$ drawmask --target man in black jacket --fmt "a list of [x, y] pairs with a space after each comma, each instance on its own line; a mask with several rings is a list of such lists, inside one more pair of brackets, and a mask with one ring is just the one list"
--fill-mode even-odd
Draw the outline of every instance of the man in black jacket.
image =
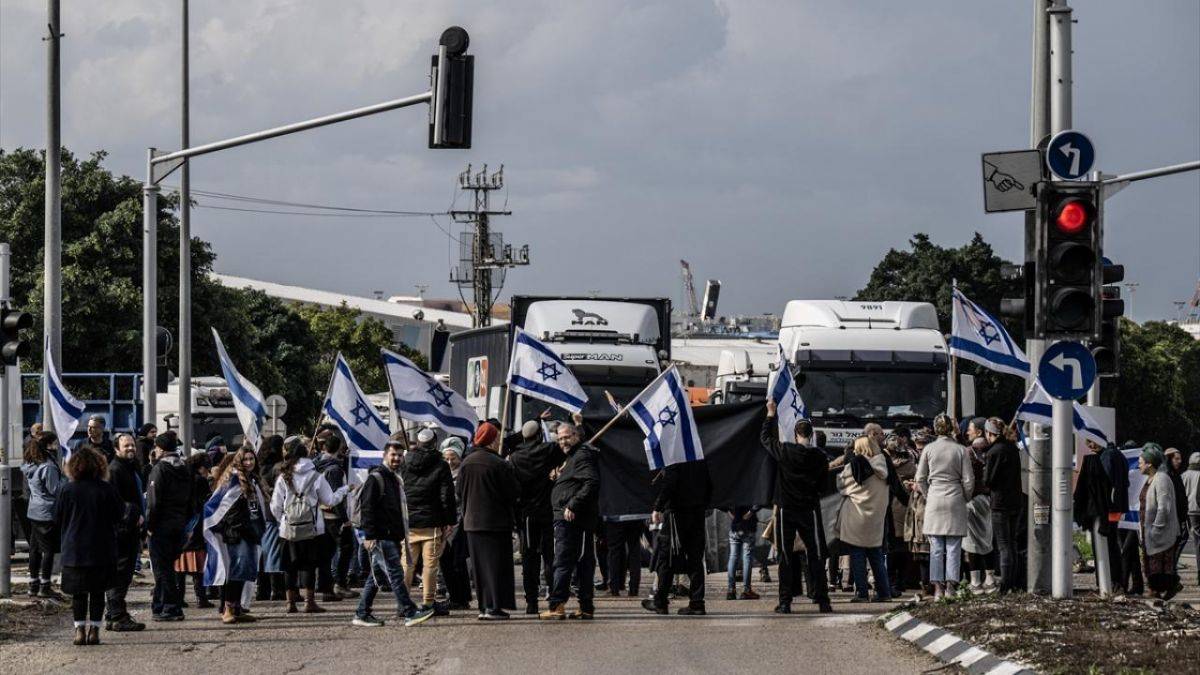
[[146, 627], [143, 623], [135, 622], [128, 613], [125, 600], [128, 589], [132, 581], [135, 563], [140, 554], [141, 542], [141, 529], [144, 522], [142, 502], [142, 484], [135, 440], [129, 434], [120, 434], [116, 440], [115, 458], [108, 465], [108, 480], [116, 489], [123, 505], [123, 516], [118, 523], [117, 536], [117, 568], [112, 587], [106, 591], [106, 630], [119, 631], [140, 631]]
[[382, 569], [394, 593], [397, 603], [397, 618], [403, 620], [405, 626], [418, 625], [433, 616], [434, 608], [418, 609], [411, 599], [402, 573], [400, 546], [406, 535], [403, 505], [404, 501], [403, 488], [398, 474], [402, 461], [402, 449], [390, 444], [385, 451], [382, 464], [371, 469], [357, 496], [360, 505], [363, 546], [369, 556], [367, 576], [352, 625], [363, 627], [383, 627], [384, 622], [374, 617], [371, 612], [373, 603], [379, 587], [375, 574]]
[[680, 566], [678, 558], [682, 555], [689, 580], [690, 600], [688, 606], [677, 610], [680, 615], [702, 615], [706, 614], [704, 596], [705, 511], [711, 498], [712, 487], [706, 460], [699, 460], [669, 465], [663, 470], [658, 481], [661, 485], [653, 506], [652, 523], [663, 523], [663, 528], [656, 540], [657, 586], [654, 598], [642, 601], [643, 608], [659, 614], [667, 614], [672, 575]]
[[527, 614], [538, 614], [539, 573], [544, 574], [546, 586], [552, 584], [553, 546], [553, 511], [551, 505], [551, 493], [554, 483], [549, 474], [564, 462], [565, 456], [556, 442], [543, 442], [541, 424], [531, 420], [522, 427], [522, 439], [508, 456], [520, 485], [520, 521], [518, 525], [522, 559], [522, 575]]
[[999, 594], [1004, 594], [1022, 589], [1021, 576], [1022, 566], [1018, 558], [1018, 526], [1025, 500], [1021, 485], [1022, 466], [1019, 453], [1015, 445], [1005, 435], [1004, 421], [993, 417], [984, 424], [986, 440], [991, 444], [985, 456], [983, 483], [990, 492], [992, 525], [999, 558], [1000, 576]]
[[776, 462], [776, 487], [775, 544], [779, 552], [779, 603], [775, 609], [777, 613], [790, 614], [794, 590], [800, 587], [801, 564], [793, 560], [793, 543], [797, 535], [801, 538], [805, 548], [809, 588], [822, 613], [832, 612], [824, 571], [824, 562], [827, 554], [820, 503], [821, 490], [830, 462], [822, 451], [809, 445], [813, 432], [811, 423], [804, 419], [796, 423], [794, 431], [795, 443], [780, 442], [775, 402], [767, 399], [767, 413], [760, 435], [761, 444]]
[[108, 462], [112, 461], [115, 455], [115, 447], [113, 441], [105, 437], [106, 422], [102, 415], [93, 415], [89, 418], [86, 428], [87, 435], [79, 444], [79, 448], [90, 448], [102, 454]]
[[538, 616], [543, 619], [566, 619], [565, 604], [569, 597], [572, 577], [577, 581], [579, 609], [571, 614], [571, 618], [590, 620], [594, 614], [594, 587], [595, 555], [593, 531], [599, 519], [599, 493], [600, 481], [597, 450], [582, 442], [578, 428], [574, 424], [562, 423], [557, 430], [557, 443], [567, 457], [562, 467], [553, 474], [555, 481], [551, 494], [554, 523], [554, 576], [548, 600], [549, 609]]
[[[321, 514], [324, 519], [324, 533], [318, 536], [320, 559], [317, 569], [317, 589], [322, 595], [322, 602], [335, 602], [347, 598], [357, 597], [358, 593], [346, 587], [349, 565], [356, 548], [344, 501], [330, 507], [320, 506]], [[332, 490], [337, 490], [346, 484], [348, 450], [342, 439], [335, 431], [327, 429], [317, 433], [315, 444], [321, 451], [314, 461], [314, 468], [323, 475]]]
[[149, 476], [147, 488], [147, 506], [146, 525], [149, 535], [149, 551], [155, 581], [152, 602], [152, 619], [156, 621], [182, 621], [183, 586], [174, 570], [175, 561], [181, 554], [188, 525], [193, 516], [192, 475], [177, 452], [178, 442], [174, 433], [168, 432], [157, 436], [155, 444], [161, 453]]
[[449, 466], [434, 446], [435, 436], [433, 431], [426, 428], [417, 433], [417, 444], [408, 450], [401, 468], [401, 473], [407, 497], [409, 534], [407, 554], [404, 558], [405, 582], [411, 589], [415, 576], [417, 558], [422, 559], [422, 607], [433, 607], [439, 615], [449, 614], [444, 606], [435, 606], [435, 599], [440, 558], [449, 528], [457, 521], [457, 504], [454, 483]]

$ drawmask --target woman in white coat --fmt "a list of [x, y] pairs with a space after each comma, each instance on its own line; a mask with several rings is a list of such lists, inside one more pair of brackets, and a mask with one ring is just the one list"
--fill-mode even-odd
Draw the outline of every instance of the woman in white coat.
[[[335, 506], [343, 500], [349, 488], [345, 486], [333, 491], [324, 476], [315, 470], [313, 463], [308, 457], [308, 449], [303, 439], [294, 435], [284, 441], [284, 461], [273, 490], [270, 505], [271, 512], [280, 524], [280, 536], [284, 541], [284, 565], [287, 584], [287, 613], [298, 612], [299, 589], [302, 584], [305, 589], [305, 613], [318, 613], [326, 611], [315, 603], [316, 568], [321, 559], [318, 538], [324, 531], [324, 520], [317, 506]], [[304, 511], [306, 516], [316, 516], [299, 528], [292, 528], [305, 533], [289, 539], [284, 533], [289, 530], [285, 508], [295, 495], [300, 497], [310, 507]]]
[[948, 415], [942, 414], [934, 420], [934, 430], [938, 438], [927, 446], [921, 454], [916, 476], [918, 488], [926, 498], [923, 531], [930, 543], [930, 581], [935, 590], [935, 600], [955, 592], [960, 576], [963, 537], [967, 534], [967, 497], [971, 494], [974, 483], [973, 471], [967, 449], [953, 439], [955, 424]]
[[838, 487], [844, 497], [839, 515], [839, 540], [848, 547], [852, 577], [856, 592], [851, 602], [868, 602], [868, 589], [866, 568], [869, 561], [875, 584], [874, 602], [886, 602], [892, 598], [883, 548], [886, 518], [890, 517], [886, 460], [874, 439], [864, 436], [855, 441], [851, 459], [839, 476]]
[[1145, 445], [1139, 459], [1139, 471], [1147, 477], [1139, 496], [1143, 545], [1143, 566], [1152, 595], [1168, 601], [1181, 589], [1177, 572], [1175, 552], [1179, 536], [1179, 525], [1173, 484], [1164, 466], [1165, 458], [1160, 446], [1154, 443]]

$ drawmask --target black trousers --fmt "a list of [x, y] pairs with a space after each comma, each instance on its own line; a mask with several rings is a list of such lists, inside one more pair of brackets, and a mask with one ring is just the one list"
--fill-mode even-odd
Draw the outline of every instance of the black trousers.
[[625, 578], [627, 573], [629, 578], [628, 588], [631, 595], [638, 595], [640, 585], [642, 556], [641, 535], [645, 525], [641, 520], [606, 522], [606, 535], [608, 551], [608, 588], [615, 593], [625, 588]]
[[132, 582], [135, 563], [140, 554], [141, 546], [140, 536], [117, 536], [118, 555], [115, 576], [113, 580], [113, 586], [105, 591], [105, 618], [109, 621], [116, 621], [128, 615], [126, 603], [126, 597], [129, 587]]
[[548, 601], [551, 606], [563, 604], [569, 599], [573, 577], [578, 585], [578, 599], [580, 610], [588, 612], [594, 611], [594, 578], [596, 563], [595, 544], [592, 532], [573, 522], [558, 519], [554, 524], [554, 575]]
[[72, 607], [73, 619], [78, 622], [89, 621], [97, 625], [101, 619], [105, 606], [105, 596], [103, 592], [89, 592], [72, 594]]
[[356, 555], [358, 546], [352, 528], [343, 526], [338, 530], [337, 543], [334, 559], [331, 565], [334, 583], [343, 586], [347, 586], [349, 570], [352, 562]]
[[339, 538], [343, 521], [326, 519], [324, 532], [316, 538], [318, 547], [317, 574], [316, 588], [319, 593], [332, 593], [334, 584], [333, 561], [339, 549]]
[[1017, 556], [1017, 539], [1018, 521], [1021, 516], [1021, 512], [1011, 512], [993, 511], [991, 516], [997, 556], [999, 560], [1000, 576], [999, 592], [1003, 594], [1022, 589], [1021, 581], [1019, 572], [1020, 562]]
[[157, 532], [149, 537], [149, 554], [155, 582], [152, 597], [152, 610], [154, 614], [164, 614], [171, 615], [182, 614], [182, 604], [184, 600], [183, 587], [174, 569], [174, 563], [182, 553], [184, 537], [182, 532], [173, 532], [163, 533]]
[[821, 515], [817, 509], [789, 509], [780, 507], [776, 520], [776, 542], [779, 558], [779, 601], [781, 605], [790, 605], [793, 597], [800, 592], [803, 569], [801, 556], [792, 550], [795, 538], [798, 534], [804, 544], [808, 582], [813, 600], [819, 604], [827, 603], [829, 599], [824, 569], [827, 552]]
[[1127, 593], [1139, 595], [1145, 592], [1141, 561], [1141, 551], [1138, 532], [1130, 529], [1119, 529], [1120, 548], [1122, 560], [1122, 582], [1120, 586]]
[[471, 605], [471, 586], [467, 562], [468, 556], [467, 536], [459, 527], [448, 541], [443, 550], [439, 566], [446, 584], [448, 599], [450, 603], [457, 605]]
[[519, 536], [522, 558], [522, 578], [525, 601], [528, 606], [537, 604], [541, 580], [544, 579], [547, 586], [551, 585], [553, 576], [554, 544], [553, 521], [536, 519], [526, 516], [521, 522]]
[[655, 592], [655, 603], [662, 607], [667, 606], [672, 584], [672, 576], [679, 569], [685, 570], [689, 580], [689, 607], [703, 609], [705, 593], [704, 556], [706, 539], [704, 526], [705, 522], [703, 510], [685, 510], [664, 513], [664, 525], [656, 540], [656, 560], [657, 588]]
[[30, 576], [33, 580], [49, 585], [52, 576], [54, 555], [56, 547], [54, 543], [56, 533], [54, 523], [50, 521], [44, 521], [30, 520], [29, 556]]

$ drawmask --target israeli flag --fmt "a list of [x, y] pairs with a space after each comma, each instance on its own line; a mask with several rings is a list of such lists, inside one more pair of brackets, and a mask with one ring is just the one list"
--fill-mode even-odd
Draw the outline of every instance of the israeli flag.
[[[230, 473], [230, 478], [223, 487], [214, 492], [204, 505], [202, 531], [207, 550], [205, 566], [203, 573], [203, 582], [205, 586], [220, 586], [226, 583], [230, 565], [230, 556], [228, 547], [222, 535], [214, 530], [244, 492], [236, 470]], [[268, 503], [256, 484], [254, 487], [260, 506]]]
[[975, 362], [995, 371], [1025, 377], [1029, 375], [1030, 365], [1023, 351], [1012, 339], [1001, 322], [969, 299], [954, 287], [952, 306], [952, 332], [949, 344], [949, 354]]
[[359, 484], [369, 469], [381, 463], [384, 447], [389, 438], [389, 430], [386, 424], [364, 394], [353, 375], [344, 357], [339, 353], [335, 362], [333, 374], [322, 409], [324, 414], [338, 426], [346, 440], [349, 451], [351, 472], [351, 484]]
[[50, 409], [50, 414], [54, 430], [64, 451], [64, 457], [69, 457], [71, 450], [68, 444], [85, 414], [85, 404], [76, 398], [64, 387], [47, 339], [44, 358], [48, 377], [46, 384]]
[[[1017, 411], [1017, 418], [1027, 422], [1048, 426], [1052, 425], [1052, 402], [1048, 394], [1039, 382], [1035, 382]], [[1077, 402], [1073, 402], [1073, 426], [1076, 433], [1086, 439], [1091, 440], [1103, 447], [1107, 445], [1109, 440], [1098, 424], [1086, 409]]]
[[581, 412], [588, 400], [587, 394], [562, 359], [544, 344], [517, 326], [507, 382], [511, 391], [556, 405], [573, 413]]
[[224, 347], [220, 337], [214, 327], [212, 331], [222, 371], [233, 398], [238, 417], [244, 432], [245, 439], [258, 449], [267, 415], [265, 408], [264, 398], [260, 389], [247, 379], [243, 377], [235, 367]]
[[776, 406], [776, 414], [780, 440], [784, 442], [793, 442], [795, 434], [795, 426], [798, 421], [808, 418], [808, 411], [799, 394], [786, 357], [781, 346], [776, 368], [771, 374], [768, 388], [772, 400]]
[[384, 349], [382, 354], [394, 408], [405, 418], [421, 422], [430, 422], [436, 424], [450, 434], [471, 439], [479, 420], [474, 410], [461, 395], [447, 388], [408, 359], [394, 352]]
[[636, 422], [646, 435], [644, 445], [651, 470], [659, 470], [669, 465], [703, 459], [704, 455], [697, 429], [683, 384], [676, 368], [672, 366], [658, 377], [629, 404], [628, 409]]

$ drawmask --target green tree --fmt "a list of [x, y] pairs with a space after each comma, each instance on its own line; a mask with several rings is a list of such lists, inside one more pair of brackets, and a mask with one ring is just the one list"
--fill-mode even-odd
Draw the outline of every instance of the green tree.
[[1179, 327], [1162, 322], [1150, 322], [1140, 325], [1128, 320], [1121, 320], [1120, 376], [1116, 387], [1102, 387], [1102, 400], [1107, 405], [1115, 405], [1117, 412], [1117, 427], [1120, 438], [1142, 442], [1155, 441], [1166, 447], [1193, 449], [1200, 446], [1200, 343]]
[[[956, 279], [960, 290], [978, 304], [997, 315], [1001, 297], [1022, 297], [1020, 282], [1003, 280], [1000, 269], [1008, 262], [994, 253], [993, 249], [977, 232], [968, 243], [958, 248], [946, 248], [933, 243], [925, 233], [916, 233], [909, 241], [909, 250], [890, 249], [873, 270], [866, 285], [854, 298], [861, 301], [917, 301], [930, 302], [935, 306], [943, 334], [951, 331], [952, 283]], [[959, 372], [975, 375], [977, 384], [979, 414], [1010, 414], [1020, 402], [1024, 389], [1024, 382], [1016, 376], [996, 373], [971, 362], [959, 359]], [[1023, 341], [1024, 331], [1022, 322], [1001, 318], [1010, 334], [1018, 341]]]

